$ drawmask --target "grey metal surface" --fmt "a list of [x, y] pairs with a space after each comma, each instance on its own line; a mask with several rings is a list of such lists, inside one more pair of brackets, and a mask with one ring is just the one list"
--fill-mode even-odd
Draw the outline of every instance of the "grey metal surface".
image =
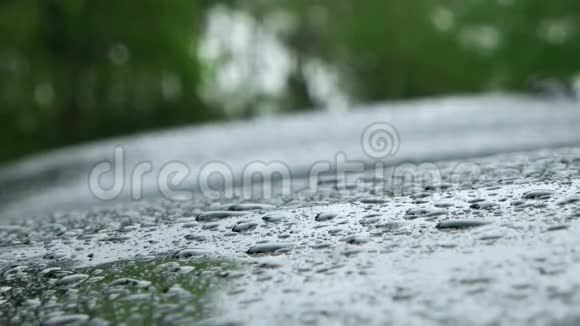
[[[26, 161], [0, 171], [0, 181], [9, 186], [2, 200], [0, 233], [0, 320], [15, 323], [57, 322], [65, 316], [76, 322], [114, 322], [110, 314], [90, 300], [152, 305], [152, 315], [119, 305], [140, 322], [176, 324], [200, 323], [217, 324], [232, 322], [251, 325], [294, 324], [482, 324], [578, 324], [580, 257], [580, 190], [580, 107], [574, 102], [550, 102], [515, 96], [495, 95], [436, 99], [382, 105], [349, 113], [323, 113], [211, 125], [118, 139], [62, 151]], [[87, 175], [91, 166], [111, 156], [117, 143], [125, 148], [128, 166], [150, 160], [157, 170], [168, 161], [182, 160], [195, 172], [209, 161], [225, 161], [237, 174], [250, 162], [280, 160], [292, 169], [295, 183], [305, 180], [308, 167], [319, 160], [332, 160], [338, 151], [373, 166], [361, 149], [360, 134], [371, 123], [385, 120], [398, 129], [401, 147], [387, 162], [386, 175], [411, 161], [415, 178], [394, 191], [370, 170], [350, 175], [356, 182], [345, 184], [336, 179], [321, 179], [315, 192], [300, 188], [291, 194], [249, 202], [238, 199], [211, 200], [199, 195], [188, 201], [170, 201], [159, 196], [154, 177], [144, 183], [149, 197], [136, 203], [125, 195], [110, 203], [97, 200], [88, 189]], [[173, 263], [189, 273], [196, 268], [218, 285], [194, 301], [208, 307], [199, 314], [191, 312], [193, 290], [180, 288], [169, 309], [164, 301], [169, 294], [143, 273], [139, 282], [119, 281], [128, 271], [108, 264], [138, 264], [143, 261], [152, 262], [151, 271]], [[468, 166], [478, 173], [456, 177], [457, 166]], [[199, 267], [205, 260], [233, 265], [227, 267]], [[62, 268], [56, 276], [46, 277], [48, 267]], [[437, 184], [427, 176], [435, 170], [441, 178]], [[116, 281], [98, 277], [113, 270]], [[172, 280], [172, 274], [161, 269], [158, 274]], [[202, 276], [191, 274], [193, 284]]]

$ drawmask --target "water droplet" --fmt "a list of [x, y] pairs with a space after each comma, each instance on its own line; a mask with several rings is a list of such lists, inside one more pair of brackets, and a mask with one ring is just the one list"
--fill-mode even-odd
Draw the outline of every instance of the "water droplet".
[[179, 250], [172, 255], [172, 258], [183, 259], [189, 259], [189, 258], [205, 256], [209, 254], [208, 252], [202, 249], [195, 248], [191, 248], [187, 249]]
[[55, 326], [74, 325], [78, 325], [87, 322], [89, 318], [89, 316], [82, 314], [77, 314], [73, 315], [69, 315], [57, 316], [51, 317], [47, 319], [40, 324], [42, 326]]
[[369, 240], [368, 238], [363, 236], [359, 236], [355, 235], [356, 236], [349, 236], [341, 239], [341, 241], [351, 244], [358, 245], [367, 243]]
[[364, 219], [359, 222], [362, 225], [369, 225], [374, 224], [380, 221], [380, 218], [375, 217], [373, 218], [368, 218]]
[[284, 214], [280, 213], [271, 213], [273, 214], [269, 214], [262, 217], [263, 220], [269, 223], [278, 223], [282, 221], [288, 217]]
[[580, 202], [580, 197], [571, 197], [560, 200], [555, 204], [559, 205], [565, 205], [578, 202], [579, 200]]
[[236, 204], [229, 207], [229, 210], [236, 211], [261, 210], [269, 210], [274, 208], [274, 206], [273, 205], [254, 203], [242, 203], [240, 204]]
[[66, 276], [55, 282], [55, 286], [60, 286], [73, 287], [81, 283], [89, 277], [88, 275], [82, 274], [75, 274], [67, 276]]
[[359, 200], [361, 203], [368, 204], [382, 204], [387, 202], [387, 199], [380, 197], [366, 197], [368, 198], [363, 198]]
[[412, 195], [411, 194], [411, 198], [416, 199], [421, 199], [426, 198], [431, 196], [431, 193], [425, 192], [419, 192]]
[[234, 226], [232, 229], [233, 232], [238, 232], [240, 233], [249, 231], [255, 229], [258, 225], [258, 223], [254, 222], [244, 222], [246, 223], [241, 223]]
[[132, 287], [143, 288], [148, 287], [151, 283], [152, 282], [141, 280], [139, 280], [131, 278], [121, 278], [115, 280], [108, 285], [113, 286], [128, 286]]
[[247, 253], [252, 255], [257, 254], [263, 254], [272, 253], [283, 250], [287, 249], [292, 245], [289, 243], [263, 243], [253, 246], [247, 250]]
[[51, 278], [61, 278], [67, 275], [71, 274], [71, 272], [61, 270], [63, 269], [59, 267], [52, 267], [42, 270], [39, 274], [39, 275], [44, 277]]
[[427, 215], [429, 212], [429, 210], [425, 208], [413, 208], [415, 209], [410, 209], [405, 212], [405, 219], [411, 220], [419, 217], [423, 217]]
[[535, 190], [531, 190], [527, 192], [524, 193], [522, 197], [524, 199], [546, 199], [550, 198], [553, 194], [554, 192], [553, 190], [541, 189], [537, 189]]
[[197, 218], [197, 221], [202, 222], [209, 222], [223, 219], [231, 217], [242, 216], [243, 216], [249, 213], [246, 212], [230, 211], [211, 211], [200, 214]]
[[494, 234], [488, 234], [490, 235], [485, 235], [481, 237], [480, 236], [480, 240], [486, 241], [489, 240], [497, 240], [503, 238], [503, 236], [502, 235]]
[[499, 205], [497, 203], [486, 201], [481, 201], [471, 204], [469, 207], [473, 209], [481, 209], [490, 210], [495, 208]]
[[557, 225], [551, 226], [546, 229], [546, 231], [555, 231], [568, 229], [569, 227], [568, 225], [560, 224], [562, 225]]
[[206, 237], [202, 235], [188, 234], [189, 235], [185, 235], [184, 237], [186, 240], [197, 241], [201, 242], [206, 240]]
[[332, 212], [322, 212], [318, 214], [317, 214], [315, 218], [315, 221], [321, 222], [323, 221], [327, 221], [333, 219], [337, 217], [337, 214]]
[[455, 220], [449, 220], [443, 221], [437, 224], [436, 227], [438, 229], [460, 229], [483, 226], [490, 223], [490, 222], [482, 220], [457, 219]]

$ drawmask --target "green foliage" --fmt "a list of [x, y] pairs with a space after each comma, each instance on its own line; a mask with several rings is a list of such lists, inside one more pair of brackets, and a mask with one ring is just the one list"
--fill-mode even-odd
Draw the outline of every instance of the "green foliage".
[[296, 27], [287, 38], [301, 44], [291, 47], [296, 51], [306, 52], [306, 55], [321, 58], [332, 65], [340, 67], [342, 75], [354, 97], [360, 101], [378, 100], [486, 90], [520, 90], [526, 87], [527, 78], [537, 74], [561, 78], [570, 78], [580, 70], [580, 32], [578, 24], [580, 16], [580, 3], [576, 1], [508, 0], [486, 1], [481, 0], [455, 1], [421, 0], [414, 1], [380, 0], [361, 1], [299, 0], [285, 3], [287, 8], [296, 18]]
[[137, 3], [133, 1], [48, 0], [26, 1], [0, 1], [0, 33], [3, 37], [0, 43], [0, 118], [3, 123], [0, 160], [47, 147], [52, 147], [145, 129], [167, 126], [216, 118], [219, 114], [203, 105], [196, 93], [199, 81], [199, 63], [195, 50], [204, 8], [196, 1], [168, 1], [144, 0]]

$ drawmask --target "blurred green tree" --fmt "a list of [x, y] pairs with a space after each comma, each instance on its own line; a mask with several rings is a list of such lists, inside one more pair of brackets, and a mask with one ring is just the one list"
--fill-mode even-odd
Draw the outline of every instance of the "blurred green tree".
[[[360, 102], [451, 93], [465, 93], [488, 90], [524, 90], [530, 77], [539, 74], [563, 79], [572, 78], [580, 69], [580, 29], [580, 2], [571, 0], [553, 1], [531, 0], [502, 0], [492, 1], [470, 0], [426, 0], [408, 1], [386, 0], [350, 1], [318, 0], [297, 0], [283, 2], [283, 8], [292, 14], [296, 23], [294, 28], [285, 36], [296, 56], [318, 58], [340, 69], [342, 78], [353, 98]], [[279, 10], [280, 4], [262, 0], [262, 5], [272, 11]]]
[[0, 5], [0, 116], [3, 126], [0, 130], [0, 160], [47, 148], [140, 130], [219, 118], [219, 111], [210, 109], [198, 98], [199, 68], [196, 47], [206, 4], [201, 1], [176, 0], [172, 1], [143, 0], [138, 2], [124, 0], [108, 1], [74, 0], [1, 0]]

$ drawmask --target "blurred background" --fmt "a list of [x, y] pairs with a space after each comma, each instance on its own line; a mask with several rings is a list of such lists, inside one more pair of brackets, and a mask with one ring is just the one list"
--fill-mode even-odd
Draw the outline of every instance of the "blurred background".
[[574, 87], [580, 68], [580, 2], [576, 0], [450, 0], [446, 1], [424, 0], [280, 0], [224, 1], [216, 0], [130, 0], [101, 1], [95, 0], [0, 0], [0, 164], [25, 155], [70, 144], [141, 131], [225, 119], [238, 119], [267, 114], [308, 110], [346, 110], [360, 103], [448, 94], [500, 91], [523, 91], [574, 98]]

